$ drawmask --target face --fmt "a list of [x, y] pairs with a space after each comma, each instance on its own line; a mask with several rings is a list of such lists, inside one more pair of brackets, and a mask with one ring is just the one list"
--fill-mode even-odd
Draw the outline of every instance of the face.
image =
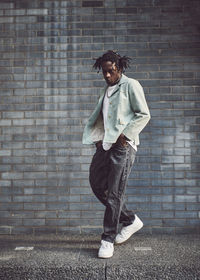
[[113, 85], [120, 79], [121, 75], [121, 71], [116, 67], [115, 63], [113, 63], [110, 61], [107, 61], [103, 62], [101, 66], [102, 68], [102, 72], [105, 80], [108, 85], [111, 86]]

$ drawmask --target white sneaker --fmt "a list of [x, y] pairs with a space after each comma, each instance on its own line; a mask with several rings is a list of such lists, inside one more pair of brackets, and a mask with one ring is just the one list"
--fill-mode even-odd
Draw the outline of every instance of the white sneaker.
[[131, 237], [132, 235], [143, 227], [143, 223], [136, 214], [135, 216], [135, 219], [132, 224], [127, 226], [123, 227], [120, 233], [118, 234], [117, 235], [115, 239], [115, 244], [121, 244], [123, 243]]
[[113, 243], [103, 240], [101, 240], [101, 245], [98, 252], [98, 257], [101, 258], [109, 258], [113, 256], [114, 248]]

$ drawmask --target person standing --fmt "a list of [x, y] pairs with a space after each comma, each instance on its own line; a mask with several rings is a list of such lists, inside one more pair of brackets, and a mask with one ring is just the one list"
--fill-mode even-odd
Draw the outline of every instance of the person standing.
[[[123, 74], [126, 68], [128, 68], [130, 63], [130, 58], [126, 56], [122, 56], [114, 51], [109, 50], [96, 60], [93, 66], [96, 69], [101, 70], [107, 85], [101, 92], [96, 106], [93, 112], [90, 116], [84, 129], [82, 142], [85, 144], [96, 144], [96, 151], [94, 155], [90, 166], [89, 179], [91, 187], [94, 193], [99, 200], [105, 207], [103, 226], [103, 231], [101, 243], [98, 253], [98, 258], [109, 258], [113, 256], [114, 248], [114, 244], [121, 244], [127, 240], [137, 231], [142, 228], [143, 223], [136, 214], [128, 210], [124, 202], [124, 198], [128, 177], [135, 159], [136, 154], [139, 143], [139, 135], [150, 119], [150, 113], [147, 105], [142, 87], [138, 81], [128, 77]], [[121, 232], [118, 233], [119, 224], [122, 224]]]

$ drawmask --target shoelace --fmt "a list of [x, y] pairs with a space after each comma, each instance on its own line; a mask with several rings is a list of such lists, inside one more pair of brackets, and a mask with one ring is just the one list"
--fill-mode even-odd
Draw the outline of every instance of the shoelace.
[[129, 227], [128, 229], [127, 227], [123, 229], [121, 233], [122, 236], [127, 235], [125, 234], [129, 233]]
[[109, 241], [108, 243], [102, 242], [102, 247], [105, 248], [112, 248], [112, 243], [109, 244]]

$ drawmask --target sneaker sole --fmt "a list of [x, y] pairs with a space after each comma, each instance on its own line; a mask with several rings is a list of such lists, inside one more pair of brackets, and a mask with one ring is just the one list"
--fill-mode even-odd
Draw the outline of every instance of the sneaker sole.
[[107, 259], [112, 257], [114, 255], [108, 256], [99, 256], [98, 254], [98, 258], [103, 259]]

